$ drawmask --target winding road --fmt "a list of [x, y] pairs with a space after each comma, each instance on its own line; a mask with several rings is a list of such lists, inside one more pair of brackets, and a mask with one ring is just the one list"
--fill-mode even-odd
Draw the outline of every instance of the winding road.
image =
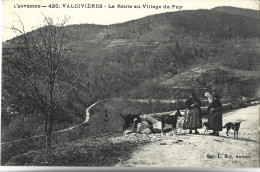
[[[88, 124], [90, 117], [90, 109], [96, 105], [97, 104], [101, 102], [107, 100], [105, 99], [101, 100], [100, 100], [94, 103], [87, 108], [86, 111], [85, 121], [84, 122], [68, 128], [61, 130], [53, 132], [53, 134], [58, 133], [65, 132], [71, 130], [72, 130], [77, 127], [81, 125], [87, 124]], [[16, 143], [17, 142], [28, 140], [28, 138], [24, 139], [15, 140], [10, 142], [2, 142], [1, 145], [4, 144]], [[32, 138], [36, 138], [43, 137], [46, 135], [41, 134], [43, 135], [38, 135], [30, 137]], [[85, 125], [87, 126], [89, 125]]]

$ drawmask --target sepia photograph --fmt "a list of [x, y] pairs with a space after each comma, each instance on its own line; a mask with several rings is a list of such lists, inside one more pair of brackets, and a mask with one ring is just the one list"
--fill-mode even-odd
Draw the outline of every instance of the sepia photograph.
[[260, 94], [260, 2], [256, 0], [81, 0], [2, 0], [1, 49], [1, 168], [18, 170], [24, 167], [31, 167], [51, 170], [61, 168], [65, 170], [82, 169], [105, 167], [109, 170], [142, 170], [146, 167], [164, 169], [192, 169], [197, 168], [211, 170], [218, 168], [224, 169], [241, 168], [259, 168], [260, 160], [259, 138]]

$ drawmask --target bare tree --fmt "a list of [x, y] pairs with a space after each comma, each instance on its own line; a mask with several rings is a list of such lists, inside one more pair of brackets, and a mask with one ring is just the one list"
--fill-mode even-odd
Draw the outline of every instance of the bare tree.
[[19, 35], [15, 40], [14, 47], [15, 52], [11, 55], [13, 67], [21, 74], [19, 75], [24, 78], [28, 92], [35, 102], [39, 111], [44, 117], [44, 124], [46, 140], [46, 147], [51, 147], [51, 140], [55, 116], [59, 113], [57, 108], [62, 101], [66, 100], [67, 93], [73, 89], [75, 81], [76, 81], [79, 75], [74, 69], [76, 68], [72, 62], [68, 55], [70, 53], [69, 42], [71, 38], [71, 34], [67, 26], [65, 27], [68, 21], [66, 17], [61, 21], [55, 24], [53, 20], [54, 19], [44, 16], [44, 23], [43, 27], [39, 27], [31, 32], [26, 34], [23, 22], [18, 18], [21, 25], [21, 29], [14, 26], [10, 28]]

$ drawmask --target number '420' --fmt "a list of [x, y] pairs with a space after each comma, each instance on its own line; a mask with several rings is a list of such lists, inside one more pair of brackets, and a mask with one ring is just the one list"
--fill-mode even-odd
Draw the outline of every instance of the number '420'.
[[58, 4], [51, 4], [47, 7], [52, 8], [60, 8]]

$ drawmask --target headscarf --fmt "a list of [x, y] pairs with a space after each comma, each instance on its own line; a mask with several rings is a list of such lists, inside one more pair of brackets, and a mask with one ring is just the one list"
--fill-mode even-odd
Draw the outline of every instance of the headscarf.
[[213, 98], [211, 94], [208, 92], [206, 92], [205, 95], [206, 98], [207, 96], [209, 103], [211, 103]]
[[190, 97], [196, 98], [196, 94], [193, 92], [191, 92], [190, 95]]
[[221, 99], [220, 95], [218, 93], [214, 92], [213, 91], [212, 96], [213, 98], [217, 99]]

